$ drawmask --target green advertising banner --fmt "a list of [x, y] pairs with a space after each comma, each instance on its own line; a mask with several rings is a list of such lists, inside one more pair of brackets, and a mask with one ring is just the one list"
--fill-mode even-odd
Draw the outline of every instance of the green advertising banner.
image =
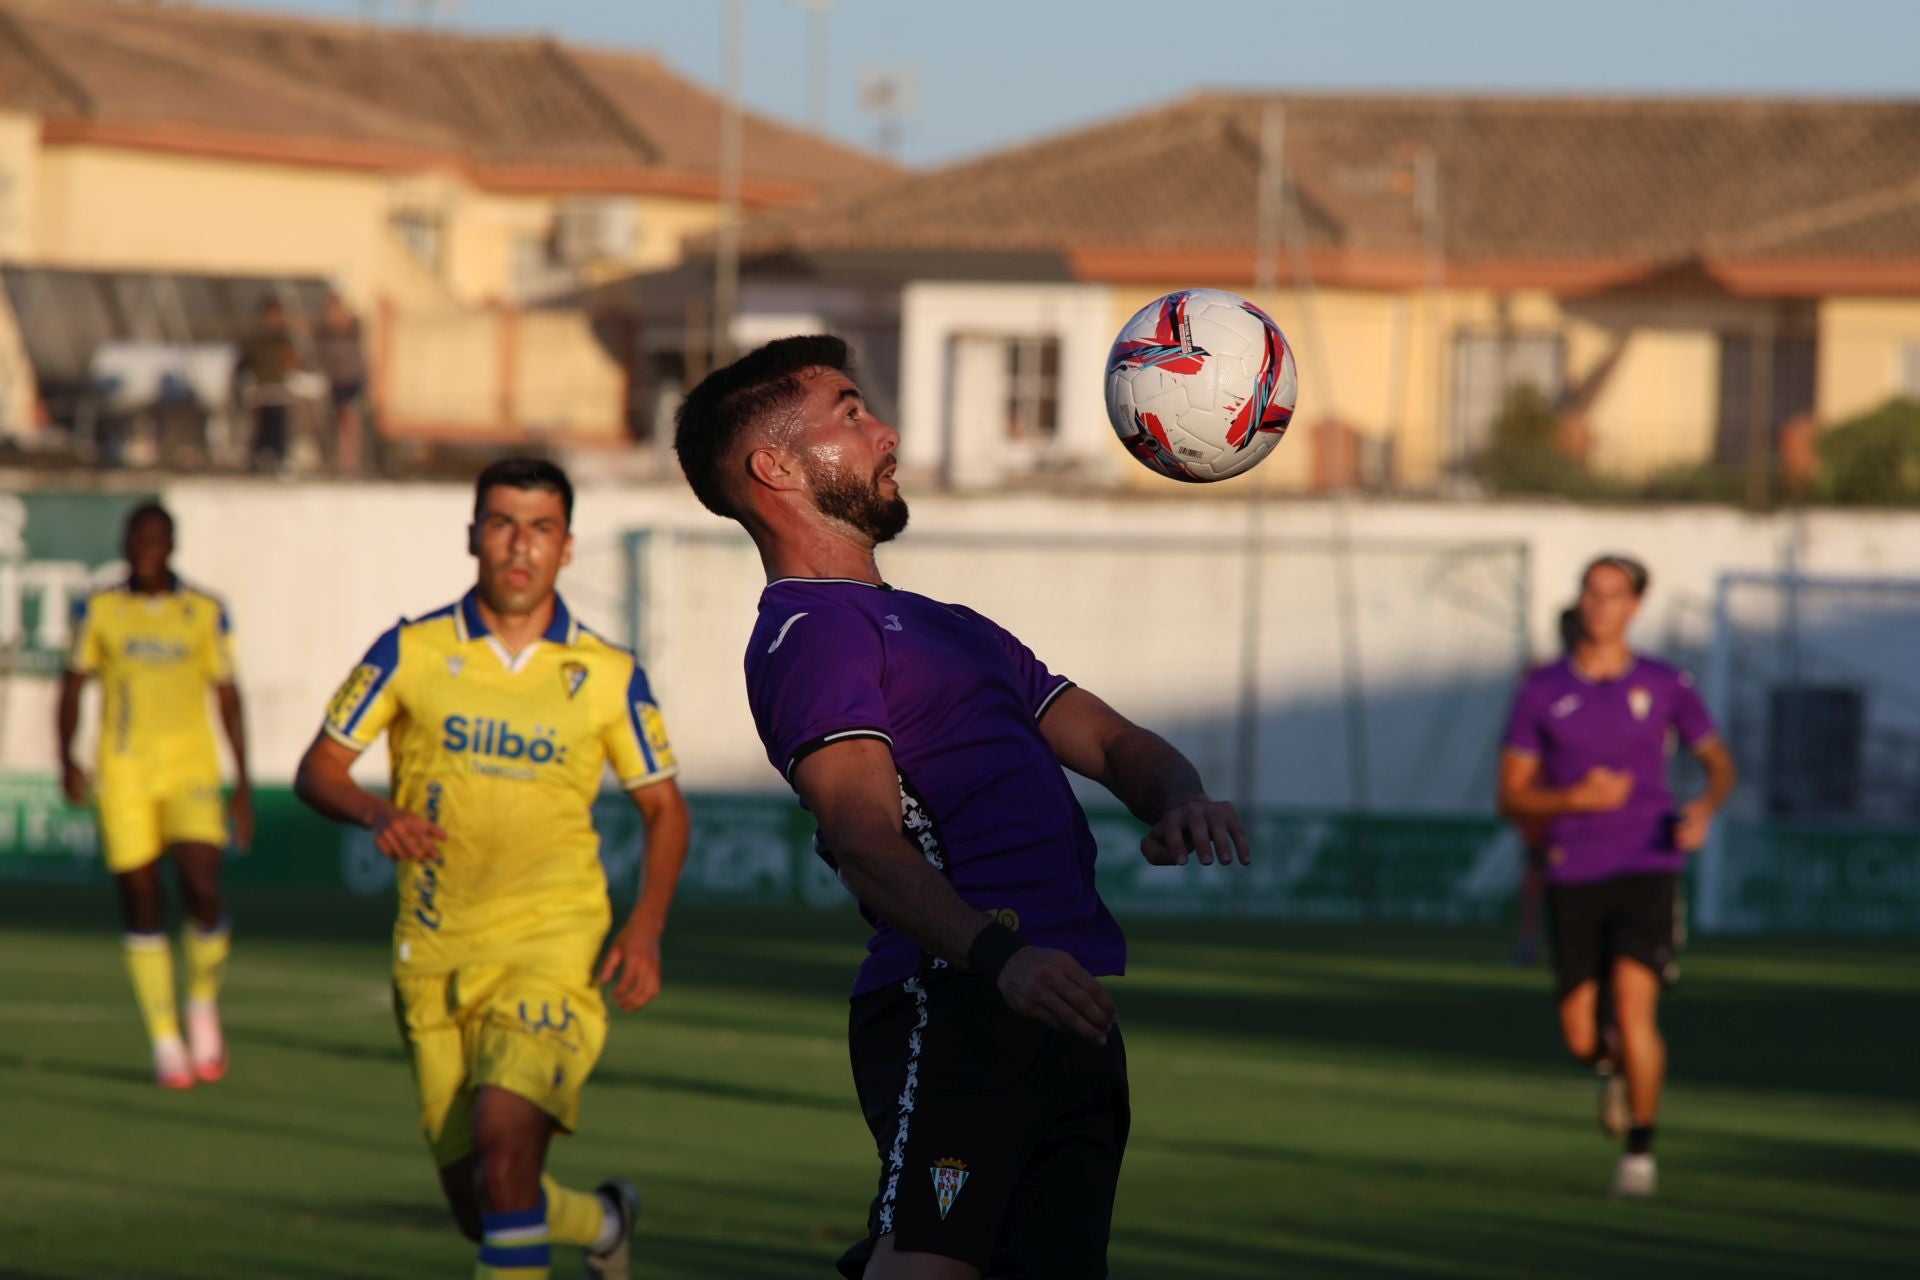
[[[1521, 870], [1521, 849], [1507, 825], [1488, 817], [1266, 812], [1248, 824], [1258, 855], [1252, 868], [1149, 867], [1137, 851], [1143, 828], [1120, 810], [1094, 809], [1089, 816], [1100, 847], [1099, 884], [1103, 897], [1122, 918], [1147, 915], [1486, 924], [1509, 918]], [[1728, 930], [1920, 934], [1920, 830], [1734, 822], [1728, 829], [1723, 921]], [[699, 793], [692, 796], [692, 850], [680, 892], [685, 900], [842, 909], [849, 895], [811, 850], [812, 822], [787, 795], [755, 793]], [[314, 816], [284, 787], [256, 792], [257, 833], [253, 852], [228, 863], [230, 882], [386, 895], [392, 891], [393, 869], [364, 831], [332, 825]], [[0, 777], [0, 880], [104, 881], [91, 811], [69, 807], [51, 777]], [[604, 862], [615, 897], [625, 902], [635, 894], [644, 828], [627, 797], [612, 791], [595, 806]]]
[[141, 493], [0, 493], [0, 674], [15, 673], [43, 676], [57, 674], [63, 662], [72, 605], [95, 585], [101, 571], [119, 560], [122, 523], [127, 512], [154, 495]]
[[1722, 928], [1739, 932], [1781, 930], [1849, 933], [1920, 933], [1920, 830], [1912, 826], [1836, 826], [1822, 823], [1733, 819], [1724, 834], [1726, 852], [1719, 890]]

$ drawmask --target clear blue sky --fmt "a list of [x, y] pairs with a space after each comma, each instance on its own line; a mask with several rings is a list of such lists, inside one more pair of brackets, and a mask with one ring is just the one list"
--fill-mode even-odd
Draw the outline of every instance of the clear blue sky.
[[[867, 69], [911, 67], [920, 84], [919, 113], [905, 124], [901, 154], [911, 164], [935, 163], [1177, 96], [1197, 87], [1494, 90], [1920, 97], [1920, 0], [1600, 0], [1156, 0], [830, 0], [827, 129], [841, 138], [872, 145], [878, 130], [856, 102], [859, 77]], [[683, 70], [713, 85], [723, 77], [723, 0], [460, 0], [457, 17], [435, 22], [475, 31], [544, 31], [576, 41], [655, 49]], [[746, 100], [758, 109], [803, 122], [809, 111], [807, 18], [797, 0], [744, 0]], [[246, 0], [247, 6], [352, 18], [403, 8], [408, 0]]]

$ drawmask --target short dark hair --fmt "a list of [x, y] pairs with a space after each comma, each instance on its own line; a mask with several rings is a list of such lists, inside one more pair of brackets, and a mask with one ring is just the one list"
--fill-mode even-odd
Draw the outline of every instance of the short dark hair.
[[1610, 567], [1622, 572], [1628, 577], [1632, 594], [1637, 598], [1644, 596], [1650, 582], [1650, 573], [1644, 564], [1634, 558], [1617, 554], [1606, 554], [1596, 558], [1588, 564], [1582, 574], [1581, 580], [1583, 584], [1594, 569], [1601, 567]]
[[476, 478], [474, 498], [474, 521], [480, 520], [488, 490], [493, 487], [506, 487], [521, 490], [542, 490], [557, 493], [562, 500], [567, 523], [570, 528], [574, 499], [573, 487], [564, 470], [551, 461], [534, 457], [519, 456], [501, 459], [488, 465]]
[[852, 376], [853, 364], [847, 343], [833, 335], [819, 334], [784, 338], [765, 344], [710, 374], [686, 396], [676, 413], [675, 450], [685, 478], [703, 505], [716, 514], [737, 519], [738, 513], [728, 495], [722, 466], [745, 431], [774, 411], [786, 407], [803, 392], [799, 375], [810, 368], [827, 368]]
[[129, 511], [124, 519], [122, 532], [123, 538], [131, 533], [136, 524], [145, 519], [156, 518], [166, 523], [170, 534], [174, 529], [174, 520], [170, 512], [157, 500], [150, 499], [140, 503]]

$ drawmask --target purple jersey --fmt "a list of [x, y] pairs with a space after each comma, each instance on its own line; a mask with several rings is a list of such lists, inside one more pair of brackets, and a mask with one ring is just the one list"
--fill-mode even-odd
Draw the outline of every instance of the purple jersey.
[[1548, 829], [1547, 876], [1554, 882], [1588, 882], [1641, 873], [1680, 871], [1683, 859], [1673, 840], [1675, 804], [1667, 782], [1667, 766], [1676, 741], [1695, 749], [1716, 735], [1714, 725], [1689, 675], [1674, 666], [1639, 655], [1622, 676], [1599, 682], [1580, 673], [1570, 658], [1536, 668], [1523, 679], [1514, 703], [1505, 740], [1506, 749], [1538, 757], [1543, 785], [1558, 789], [1576, 784], [1591, 768], [1602, 766], [1630, 772], [1634, 789], [1623, 807], [1608, 813], [1567, 814], [1553, 820]]
[[[836, 741], [864, 737], [888, 742], [898, 771], [906, 833], [969, 904], [1013, 922], [1031, 942], [1068, 951], [1095, 976], [1124, 972], [1125, 938], [1095, 890], [1095, 844], [1088, 822], [1038, 722], [1071, 681], [1052, 674], [1017, 638], [970, 609], [847, 579], [789, 579], [774, 582], [764, 590], [745, 662], [750, 707], [769, 759], [790, 781], [799, 759]], [[854, 988], [856, 995], [907, 979], [924, 958], [920, 947], [862, 904], [862, 913], [875, 930]], [[833, 866], [833, 853], [817, 838], [816, 850]]]

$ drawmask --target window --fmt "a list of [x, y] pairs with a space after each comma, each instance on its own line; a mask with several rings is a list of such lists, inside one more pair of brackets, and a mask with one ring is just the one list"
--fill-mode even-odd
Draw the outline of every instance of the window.
[[444, 257], [444, 220], [440, 214], [431, 210], [413, 208], [396, 210], [390, 216], [389, 222], [393, 231], [407, 249], [424, 265], [437, 274], [442, 268]]
[[1021, 337], [1005, 341], [1007, 378], [1006, 433], [1010, 440], [1052, 441], [1058, 432], [1059, 341], [1050, 337]]
[[1541, 392], [1550, 404], [1558, 404], [1564, 388], [1564, 340], [1557, 334], [1468, 330], [1456, 334], [1453, 346], [1453, 443], [1455, 463], [1464, 463], [1484, 451], [1491, 443], [1493, 426], [1513, 391], [1526, 384]]
[[1762, 447], [1771, 452], [1774, 434], [1786, 423], [1814, 411], [1817, 343], [1812, 337], [1781, 335], [1773, 338], [1768, 391], [1770, 431], [1755, 433], [1755, 354], [1759, 349], [1753, 335], [1728, 333], [1721, 338], [1719, 385], [1719, 410], [1715, 443], [1715, 460], [1724, 465], [1745, 465], [1757, 433]]

